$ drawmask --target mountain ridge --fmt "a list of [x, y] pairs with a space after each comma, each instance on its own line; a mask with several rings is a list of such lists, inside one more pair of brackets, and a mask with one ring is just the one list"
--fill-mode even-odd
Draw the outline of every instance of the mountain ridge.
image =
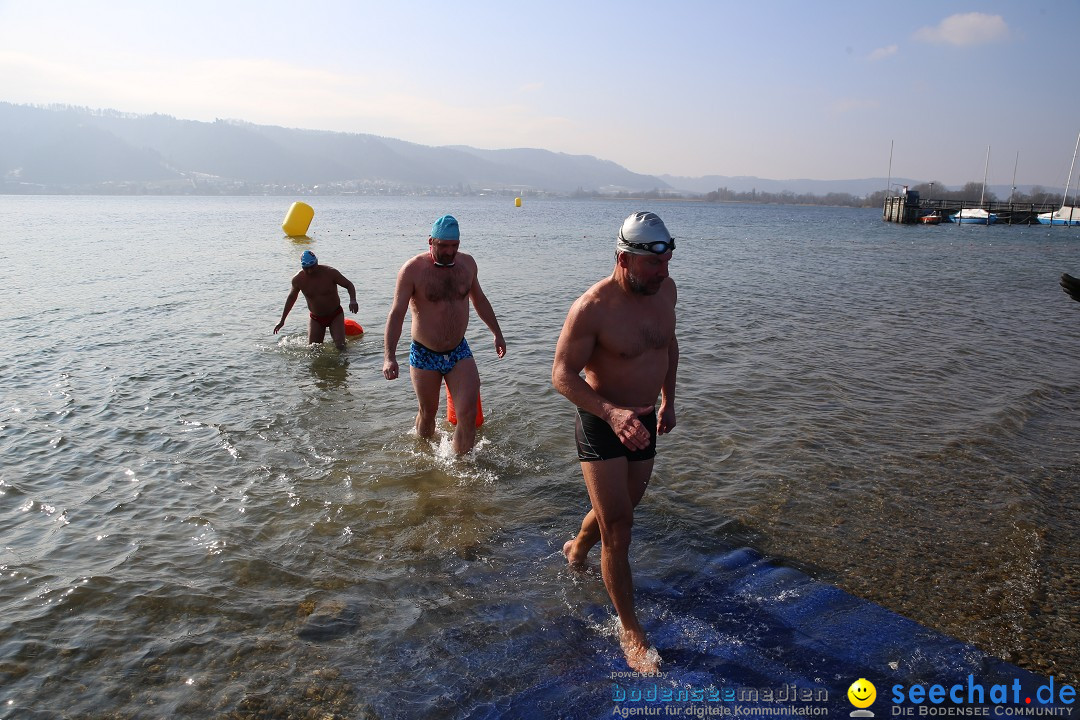
[[[752, 192], [827, 195], [834, 193], [863, 197], [884, 190], [890, 181], [883, 178], [840, 180], [789, 179], [774, 180], [749, 176], [710, 175], [697, 178], [636, 173], [609, 160], [532, 148], [485, 150], [462, 145], [430, 146], [370, 134], [288, 128], [236, 120], [193, 121], [160, 114], [145, 115], [67, 106], [44, 107], [0, 102], [0, 188], [3, 192], [84, 191], [127, 184], [141, 184], [165, 193], [200, 187], [229, 192], [324, 186], [346, 192], [477, 192], [486, 190], [570, 194], [654, 193], [658, 195], [702, 195], [723, 188], [738, 193]], [[916, 185], [921, 181], [893, 177], [891, 186]]]

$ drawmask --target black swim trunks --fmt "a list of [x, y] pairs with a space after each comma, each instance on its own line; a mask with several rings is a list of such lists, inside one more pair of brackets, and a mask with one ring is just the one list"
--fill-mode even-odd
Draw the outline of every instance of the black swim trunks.
[[647, 448], [640, 450], [632, 450], [622, 444], [608, 423], [594, 415], [578, 408], [575, 429], [578, 457], [581, 462], [590, 462], [625, 457], [630, 461], [641, 461], [654, 458], [656, 454], [657, 416], [655, 411], [645, 416], [639, 416], [640, 421], [650, 433], [650, 443]]

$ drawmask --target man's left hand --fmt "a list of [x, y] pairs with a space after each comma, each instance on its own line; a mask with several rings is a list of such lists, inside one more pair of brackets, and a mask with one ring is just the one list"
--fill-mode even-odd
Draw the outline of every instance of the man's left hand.
[[674, 407], [662, 403], [659, 415], [657, 429], [657, 434], [665, 434], [671, 431], [676, 426], [676, 419]]

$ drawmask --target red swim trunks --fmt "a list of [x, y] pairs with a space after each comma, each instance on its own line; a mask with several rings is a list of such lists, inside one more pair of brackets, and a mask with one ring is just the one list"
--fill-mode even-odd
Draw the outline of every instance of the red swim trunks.
[[339, 315], [343, 314], [343, 310], [340, 304], [334, 312], [327, 316], [319, 316], [313, 313], [309, 313], [310, 318], [320, 324], [325, 328], [328, 328], [335, 318]]

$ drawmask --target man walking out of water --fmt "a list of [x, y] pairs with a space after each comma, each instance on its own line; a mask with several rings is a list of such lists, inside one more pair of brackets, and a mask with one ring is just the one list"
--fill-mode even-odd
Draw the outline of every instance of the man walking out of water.
[[414, 257], [404, 264], [398, 273], [394, 297], [385, 328], [383, 375], [389, 381], [399, 376], [397, 350], [406, 311], [411, 305], [412, 317], [411, 328], [410, 373], [419, 406], [415, 424], [419, 436], [430, 439], [434, 434], [442, 383], [445, 379], [458, 419], [453, 438], [454, 453], [467, 453], [475, 444], [476, 418], [480, 381], [476, 364], [465, 337], [469, 319], [470, 299], [478, 316], [493, 333], [496, 352], [501, 359], [505, 354], [506, 344], [494, 312], [478, 281], [476, 262], [470, 255], [458, 252], [460, 240], [459, 225], [454, 217], [445, 214], [433, 224], [428, 241], [428, 251]]
[[[661, 219], [652, 212], [637, 212], [626, 218], [618, 234], [614, 272], [588, 289], [570, 308], [557, 344], [552, 374], [553, 386], [577, 407], [576, 435], [578, 455], [592, 507], [585, 516], [576, 537], [564, 544], [563, 551], [571, 567], [583, 568], [588, 552], [597, 542], [601, 543], [601, 573], [620, 621], [619, 640], [629, 666], [638, 672], [656, 672], [661, 659], [648, 643], [634, 610], [633, 585], [628, 557], [634, 509], [646, 490], [653, 466], [657, 434], [669, 433], [675, 426], [675, 388], [679, 351], [675, 333], [676, 284], [668, 277], [668, 265], [676, 244]], [[655, 406], [658, 395], [661, 399], [658, 417]]]
[[319, 264], [317, 257], [309, 249], [301, 255], [301, 270], [291, 279], [291, 288], [280, 321], [273, 331], [276, 335], [282, 327], [298, 296], [302, 292], [307, 302], [309, 313], [308, 339], [311, 344], [324, 342], [326, 328], [330, 329], [331, 336], [338, 350], [346, 349], [344, 315], [337, 288], [341, 286], [348, 291], [350, 299], [349, 309], [354, 315], [359, 310], [354, 285], [335, 268]]

